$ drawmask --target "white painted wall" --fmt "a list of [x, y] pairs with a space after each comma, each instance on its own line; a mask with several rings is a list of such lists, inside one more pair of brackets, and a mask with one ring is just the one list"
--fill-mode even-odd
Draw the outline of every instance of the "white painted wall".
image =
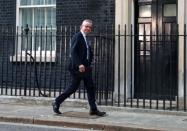
[[[115, 49], [115, 97], [117, 101], [118, 99], [118, 92], [120, 89], [120, 101], [123, 102], [124, 94], [124, 90], [126, 87], [126, 94], [127, 98], [130, 97], [131, 97], [131, 88], [134, 96], [134, 84], [133, 79], [131, 81], [131, 77], [133, 78], [134, 76], [134, 72], [131, 73], [131, 63], [134, 58], [134, 56], [131, 59], [131, 53], [134, 55], [134, 51], [132, 50], [131, 51], [130, 38], [131, 37], [127, 38], [126, 51], [126, 62], [127, 66], [126, 69], [126, 73], [125, 75], [124, 72], [124, 37], [121, 37], [120, 42], [120, 52], [119, 54], [118, 48], [119, 44], [118, 39], [117, 35], [115, 41], [116, 42]], [[132, 23], [134, 23], [134, 4], [133, 0], [116, 0], [116, 5], [115, 18], [115, 34], [118, 35], [118, 28], [120, 24], [120, 34], [124, 35], [124, 29], [126, 24], [126, 28], [127, 34], [130, 34], [131, 28], [130, 28]], [[120, 55], [120, 71], [119, 69], [120, 74], [120, 78], [118, 76], [118, 55]], [[124, 78], [126, 74], [126, 84], [124, 79]], [[133, 47], [131, 48], [134, 49], [134, 44], [132, 45]], [[133, 68], [132, 69], [133, 71]], [[119, 81], [120, 80], [120, 83]]]
[[[179, 97], [184, 97], [184, 37], [179, 37], [179, 44], [178, 49], [179, 49], [178, 53], [179, 51], [178, 60], [178, 93]], [[186, 6], [187, 8], [186, 2], [187, 4], [186, 0], [178, 0], [178, 17], [179, 31], [179, 35], [183, 35], [184, 33], [184, 25], [187, 21], [186, 14]]]

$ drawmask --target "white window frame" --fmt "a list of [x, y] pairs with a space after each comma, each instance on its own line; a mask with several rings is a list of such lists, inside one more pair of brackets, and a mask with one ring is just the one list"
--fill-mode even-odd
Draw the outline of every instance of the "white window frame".
[[[32, 51], [28, 50], [27, 53], [31, 54], [34, 59], [35, 57], [35, 61], [38, 62], [55, 62], [56, 52], [56, 37], [55, 40], [55, 50], [49, 51], [50, 50], [45, 51], [41, 50]], [[19, 29], [21, 25], [20, 24], [20, 19], [21, 21], [20, 17], [21, 13], [20, 14], [20, 9], [29, 8], [46, 8], [50, 7], [52, 8], [56, 8], [56, 4], [44, 5], [46, 4], [40, 5], [33, 5], [31, 2], [31, 5], [20, 5], [21, 0], [17, 0], [16, 3], [16, 27], [19, 27]], [[22, 50], [21, 52], [21, 46], [18, 42], [17, 45], [19, 47], [14, 47], [18, 50], [16, 54], [15, 52], [15, 55], [10, 57], [10, 61], [16, 62], [19, 61], [23, 61], [23, 62], [27, 60], [28, 62], [32, 61], [30, 57], [31, 56], [26, 55], [26, 51]], [[35, 30], [33, 27], [32, 34], [37, 30]], [[52, 30], [56, 30], [56, 26], [52, 28]], [[16, 29], [16, 33], [17, 31], [20, 35], [21, 32], [17, 30], [17, 28]], [[45, 30], [45, 25], [43, 25], [43, 30]], [[32, 21], [32, 26], [34, 22], [34, 18]], [[38, 30], [40, 30], [40, 27], [38, 27]], [[33, 2], [33, 1], [34, 0], [30, 1]], [[33, 13], [32, 13], [33, 15], [35, 14]], [[20, 36], [19, 39], [21, 39]], [[55, 37], [54, 35], [53, 37]], [[46, 23], [46, 20], [45, 21]]]

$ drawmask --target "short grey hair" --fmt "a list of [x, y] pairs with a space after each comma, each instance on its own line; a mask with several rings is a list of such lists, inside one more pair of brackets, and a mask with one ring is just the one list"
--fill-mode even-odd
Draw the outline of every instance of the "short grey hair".
[[87, 22], [93, 24], [92, 20], [90, 19], [86, 19], [82, 21], [82, 22], [81, 26], [83, 23], [83, 22]]

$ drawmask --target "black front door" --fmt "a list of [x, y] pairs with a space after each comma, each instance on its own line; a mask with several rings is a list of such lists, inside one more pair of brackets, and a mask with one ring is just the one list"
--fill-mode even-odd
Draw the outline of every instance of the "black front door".
[[135, 31], [137, 35], [135, 37], [135, 97], [139, 98], [158, 99], [174, 99], [177, 94], [177, 53], [178, 42], [177, 37], [178, 32], [177, 25], [177, 0], [137, 0], [135, 4], [135, 26]]

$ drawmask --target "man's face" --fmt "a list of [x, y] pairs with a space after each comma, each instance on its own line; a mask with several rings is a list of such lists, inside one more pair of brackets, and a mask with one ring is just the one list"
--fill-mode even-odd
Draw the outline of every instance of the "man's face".
[[92, 23], [86, 22], [88, 21], [84, 21], [81, 26], [81, 30], [86, 34], [90, 33], [92, 28]]

